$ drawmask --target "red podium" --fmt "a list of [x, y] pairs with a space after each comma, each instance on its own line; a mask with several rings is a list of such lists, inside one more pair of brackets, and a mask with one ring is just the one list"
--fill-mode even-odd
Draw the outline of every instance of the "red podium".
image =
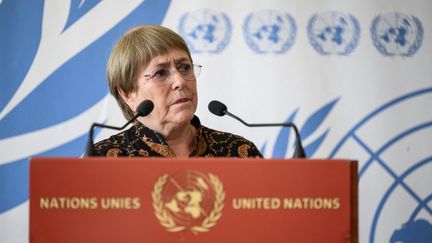
[[244, 242], [253, 243], [270, 242], [274, 243], [283, 242], [358, 242], [357, 201], [357, 162], [345, 160], [275, 160], [253, 159], [142, 159], [120, 158], [115, 159], [99, 158], [33, 158], [30, 163], [30, 242], [149, 242], [153, 243], [168, 242]]

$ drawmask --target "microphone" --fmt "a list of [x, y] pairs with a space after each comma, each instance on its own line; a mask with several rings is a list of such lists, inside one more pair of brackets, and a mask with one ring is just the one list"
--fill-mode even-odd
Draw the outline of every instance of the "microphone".
[[94, 144], [93, 137], [93, 132], [95, 127], [107, 128], [117, 130], [122, 130], [128, 126], [131, 123], [141, 116], [146, 116], [151, 113], [154, 107], [153, 101], [149, 100], [143, 100], [137, 108], [137, 112], [135, 116], [124, 125], [121, 127], [117, 127], [103, 124], [99, 123], [93, 123], [90, 128], [89, 133], [89, 138], [87, 143], [86, 148], [85, 156], [94, 156], [96, 153], [93, 144]]
[[295, 158], [306, 158], [306, 156], [301, 140], [299, 132], [297, 127], [293, 122], [277, 123], [251, 124], [247, 123], [240, 118], [229, 112], [226, 105], [217, 100], [213, 100], [208, 104], [208, 108], [210, 112], [218, 116], [222, 116], [227, 115], [239, 121], [245, 125], [249, 127], [268, 127], [275, 126], [292, 127], [294, 130], [296, 138], [295, 150], [293, 156]]

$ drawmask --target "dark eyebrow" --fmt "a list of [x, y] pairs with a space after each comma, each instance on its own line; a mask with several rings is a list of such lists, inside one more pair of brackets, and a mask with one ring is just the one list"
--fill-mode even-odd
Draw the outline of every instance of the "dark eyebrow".
[[[190, 62], [191, 63], [192, 63], [188, 57], [180, 57], [182, 58], [175, 59], [174, 62], [176, 65], [180, 63], [182, 63], [186, 61]], [[154, 67], [156, 68], [165, 67], [169, 67], [171, 62], [172, 61], [170, 61], [166, 62], [159, 63]]]
[[174, 60], [175, 64], [182, 63], [186, 61], [191, 62], [189, 58], [185, 57], [184, 57]]

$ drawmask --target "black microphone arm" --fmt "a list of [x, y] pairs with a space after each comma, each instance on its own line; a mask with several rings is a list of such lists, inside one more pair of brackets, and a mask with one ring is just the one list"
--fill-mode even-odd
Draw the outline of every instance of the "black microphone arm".
[[118, 127], [109, 125], [107, 125], [100, 123], [93, 123], [90, 128], [89, 133], [88, 144], [87, 142], [85, 156], [92, 156], [96, 155], [96, 153], [93, 145], [94, 143], [93, 137], [94, 132], [94, 128], [97, 127], [106, 128], [116, 130], [122, 130], [128, 126], [131, 123], [141, 116], [146, 116], [151, 113], [152, 109], [153, 110], [154, 106], [153, 102], [150, 100], [143, 100], [137, 108], [137, 112], [135, 116], [124, 125], [122, 127]]
[[209, 103], [208, 107], [211, 113], [216, 114], [214, 115], [220, 116], [227, 115], [239, 121], [243, 124], [249, 127], [272, 127], [277, 126], [288, 127], [292, 127], [294, 130], [296, 138], [295, 149], [293, 156], [295, 158], [306, 158], [306, 154], [303, 147], [300, 136], [300, 134], [297, 127], [293, 122], [277, 123], [268, 123], [250, 124], [233, 114], [229, 112], [226, 106], [222, 103], [218, 101], [214, 100]]

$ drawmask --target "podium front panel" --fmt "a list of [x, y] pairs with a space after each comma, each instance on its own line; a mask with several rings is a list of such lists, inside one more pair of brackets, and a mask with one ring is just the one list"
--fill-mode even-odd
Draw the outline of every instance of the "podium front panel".
[[356, 242], [356, 186], [356, 162], [341, 160], [304, 160], [224, 159], [177, 159], [87, 158], [83, 159], [65, 158], [33, 158], [30, 164], [30, 242], [220, 242], [273, 242]]

